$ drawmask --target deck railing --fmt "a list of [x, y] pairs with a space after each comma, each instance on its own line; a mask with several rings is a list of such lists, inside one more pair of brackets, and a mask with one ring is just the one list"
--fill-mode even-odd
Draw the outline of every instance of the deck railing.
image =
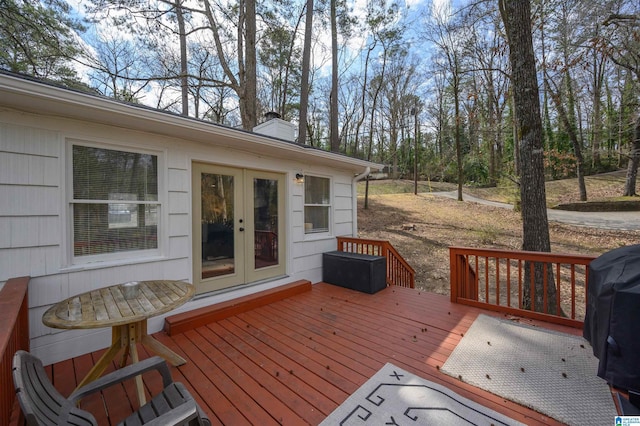
[[372, 255], [385, 257], [387, 264], [387, 276], [386, 280], [388, 285], [415, 288], [415, 271], [388, 241], [364, 239], [349, 237], [337, 237], [337, 245], [339, 251]]
[[12, 375], [12, 359], [15, 352], [20, 349], [29, 350], [28, 296], [28, 289], [29, 277], [9, 279], [0, 292], [0, 425], [5, 426], [10, 424], [12, 410], [16, 401]]
[[[582, 329], [587, 301], [588, 266], [595, 256], [557, 254], [553, 253], [450, 247], [450, 290], [452, 302], [475, 306], [482, 308], [574, 327]], [[542, 289], [543, 295], [536, 295], [535, 268], [539, 268], [542, 273], [537, 274], [539, 282], [538, 288]], [[554, 284], [556, 289], [554, 299], [549, 301], [548, 290]], [[525, 272], [525, 264], [530, 270]], [[529, 302], [532, 306], [525, 306]]]

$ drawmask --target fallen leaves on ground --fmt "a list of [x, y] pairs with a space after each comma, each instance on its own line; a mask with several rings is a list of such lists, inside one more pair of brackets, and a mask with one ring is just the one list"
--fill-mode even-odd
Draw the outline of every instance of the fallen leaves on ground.
[[[449, 294], [449, 246], [519, 250], [522, 243], [522, 223], [519, 213], [506, 209], [483, 205], [471, 202], [460, 202], [426, 193], [415, 194], [370, 195], [368, 210], [363, 208], [364, 197], [359, 197], [358, 223], [359, 237], [389, 241], [416, 271], [416, 288], [442, 294]], [[614, 231], [575, 226], [551, 222], [550, 231], [553, 253], [581, 254], [598, 256], [607, 251], [621, 246], [640, 243], [640, 231]]]

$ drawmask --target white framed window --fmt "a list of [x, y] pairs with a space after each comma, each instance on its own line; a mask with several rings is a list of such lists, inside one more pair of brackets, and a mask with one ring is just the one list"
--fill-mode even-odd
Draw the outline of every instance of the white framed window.
[[119, 150], [73, 143], [70, 147], [71, 178], [70, 193], [72, 257], [76, 263], [101, 260], [136, 257], [158, 251], [159, 222], [161, 206], [159, 195], [158, 155], [153, 153], [135, 152]]
[[330, 232], [331, 190], [331, 182], [329, 178], [306, 175], [304, 177], [304, 212], [305, 234], [326, 233]]

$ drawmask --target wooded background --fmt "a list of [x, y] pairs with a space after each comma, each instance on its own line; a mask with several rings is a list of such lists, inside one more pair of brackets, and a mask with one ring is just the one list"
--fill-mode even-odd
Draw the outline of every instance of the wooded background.
[[[253, 0], [87, 0], [71, 5], [64, 0], [0, 0], [0, 67], [120, 99], [228, 125], [252, 129], [269, 110], [279, 113], [282, 118], [299, 124], [299, 142], [388, 165], [390, 177], [420, 178], [491, 186], [520, 179], [509, 49], [497, 1], [420, 2], [324, 0], [278, 0], [257, 3]], [[638, 87], [640, 76], [640, 2], [629, 0], [602, 1], [532, 0], [531, 23], [543, 131], [544, 167], [546, 179], [581, 176], [627, 167], [627, 183], [621, 194], [634, 195], [640, 150]]]

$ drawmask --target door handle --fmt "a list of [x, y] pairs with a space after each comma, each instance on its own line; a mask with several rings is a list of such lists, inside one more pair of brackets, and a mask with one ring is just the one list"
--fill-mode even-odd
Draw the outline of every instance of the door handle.
[[242, 231], [240, 232], [244, 231], [244, 227], [240, 227], [239, 230], [240, 231]]

